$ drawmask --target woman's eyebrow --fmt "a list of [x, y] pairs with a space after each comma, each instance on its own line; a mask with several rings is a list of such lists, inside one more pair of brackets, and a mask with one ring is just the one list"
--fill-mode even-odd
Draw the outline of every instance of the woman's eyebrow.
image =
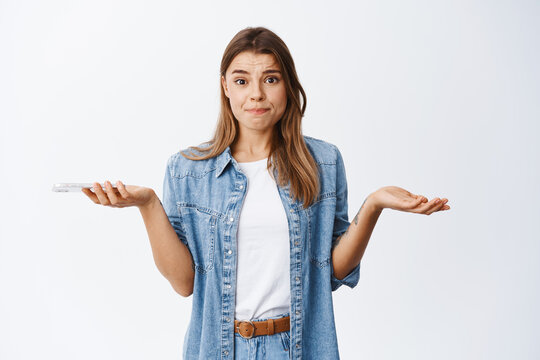
[[[249, 74], [249, 72], [245, 70], [240, 69], [236, 69], [232, 71], [232, 74], [238, 73], [243, 74]], [[276, 73], [281, 74], [280, 70], [270, 69], [268, 70], [263, 71], [263, 74]]]

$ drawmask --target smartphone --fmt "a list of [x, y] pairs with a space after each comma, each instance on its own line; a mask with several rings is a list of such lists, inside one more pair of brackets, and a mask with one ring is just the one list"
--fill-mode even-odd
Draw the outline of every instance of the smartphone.
[[[88, 188], [92, 190], [93, 188], [93, 184], [91, 183], [57, 183], [53, 185], [52, 191], [55, 192], [81, 192], [83, 188]], [[99, 184], [101, 185], [103, 190], [106, 191], [105, 184]], [[116, 185], [112, 184], [114, 190], [115, 188], [116, 190]]]

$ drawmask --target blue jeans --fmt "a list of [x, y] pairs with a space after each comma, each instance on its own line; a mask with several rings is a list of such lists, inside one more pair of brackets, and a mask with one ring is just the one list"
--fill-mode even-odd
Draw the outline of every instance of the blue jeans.
[[[240, 334], [235, 332], [234, 351], [234, 360], [288, 360], [290, 357], [290, 353], [289, 349], [290, 345], [290, 331], [284, 331], [270, 335], [265, 335], [255, 336], [249, 339], [243, 338]], [[272, 317], [257, 319], [252, 319], [258, 321], [263, 320], [280, 318], [289, 315], [289, 313], [285, 313], [283, 314]]]

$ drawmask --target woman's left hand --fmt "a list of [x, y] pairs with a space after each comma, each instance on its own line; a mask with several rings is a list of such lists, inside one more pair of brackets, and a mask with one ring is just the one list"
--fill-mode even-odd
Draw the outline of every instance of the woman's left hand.
[[371, 199], [376, 208], [380, 210], [387, 208], [408, 212], [430, 215], [432, 213], [437, 211], [450, 209], [451, 208], [447, 205], [448, 199], [436, 197], [429, 201], [425, 196], [413, 194], [402, 188], [394, 186], [387, 186], [382, 188], [381, 188], [371, 194], [372, 199]]

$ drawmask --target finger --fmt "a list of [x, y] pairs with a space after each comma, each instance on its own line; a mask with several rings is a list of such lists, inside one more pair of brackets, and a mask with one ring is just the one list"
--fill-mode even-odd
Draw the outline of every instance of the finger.
[[106, 192], [107, 194], [110, 202], [112, 206], [116, 206], [118, 203], [118, 199], [113, 188], [111, 183], [108, 181], [105, 182]]
[[439, 204], [435, 201], [439, 198], [435, 198], [430, 201], [423, 204], [419, 207], [418, 206], [417, 212], [423, 214], [424, 214], [434, 207], [435, 206]]
[[415, 198], [416, 196], [415, 202], [419, 205], [427, 201], [427, 199], [422, 195], [416, 195]]
[[442, 206], [438, 209], [436, 211], [446, 210], [450, 208], [447, 204], [448, 200], [447, 198], [442, 198], [441, 200]]
[[448, 201], [445, 197], [443, 200], [444, 202], [444, 206], [440, 209], [443, 210], [449, 210], [450, 208], [449, 204], [448, 206], [447, 203]]
[[428, 202], [427, 198], [422, 195], [415, 195], [416, 198], [414, 202], [414, 206], [412, 207], [413, 211], [414, 212], [418, 213], [422, 213], [428, 209], [429, 209], [430, 204], [426, 202]]
[[436, 200], [439, 198], [436, 198], [433, 206], [428, 209], [425, 213], [427, 215], [429, 215], [436, 211], [437, 211], [444, 206], [444, 203], [439, 199], [438, 203]]
[[107, 196], [104, 192], [100, 184], [96, 182], [93, 185], [94, 192], [99, 200], [100, 203], [105, 206], [110, 205], [110, 202]]
[[99, 204], [100, 203], [96, 195], [88, 188], [82, 188], [82, 192], [88, 197], [90, 198], [90, 200], [97, 204]]
[[406, 199], [405, 202], [407, 208], [412, 209], [416, 208], [422, 203], [423, 199], [422, 197], [415, 197], [411, 199]]
[[117, 184], [117, 189], [118, 189], [120, 194], [123, 198], [127, 200], [130, 196], [130, 195], [125, 186], [121, 181], [117, 181], [116, 186]]
[[433, 213], [441, 210], [444, 205], [445, 204], [440, 203], [438, 205], [433, 208], [429, 210], [426, 214], [427, 215], [429, 215]]

